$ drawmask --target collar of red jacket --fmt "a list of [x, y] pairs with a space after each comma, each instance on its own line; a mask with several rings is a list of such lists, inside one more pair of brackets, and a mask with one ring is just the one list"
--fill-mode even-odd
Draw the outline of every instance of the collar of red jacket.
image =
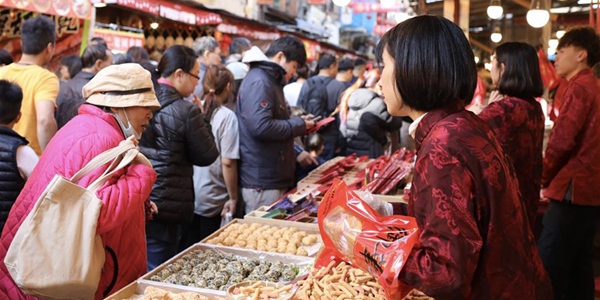
[[579, 72], [568, 81], [571, 82], [581, 77], [586, 76], [594, 76], [593, 71], [591, 68], [588, 68], [584, 69]]
[[448, 116], [453, 114], [464, 110], [464, 104], [460, 103], [455, 103], [457, 104], [447, 105], [447, 106], [429, 111], [423, 118], [418, 125], [415, 135], [415, 144], [417, 151], [420, 147], [422, 142], [427, 136], [435, 125], [440, 121]]

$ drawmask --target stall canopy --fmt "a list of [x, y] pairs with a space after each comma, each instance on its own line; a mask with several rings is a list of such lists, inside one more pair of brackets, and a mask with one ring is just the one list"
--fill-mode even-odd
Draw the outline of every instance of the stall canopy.
[[90, 1], [90, 0], [18, 0], [0, 0], [0, 4], [2, 7], [15, 8], [20, 10], [63, 17], [68, 17], [78, 19], [91, 19], [94, 13], [94, 9]]
[[222, 23], [223, 21], [220, 15], [215, 13], [205, 11], [188, 6], [179, 4], [172, 1], [158, 0], [91, 0], [95, 3], [99, 3], [114, 4], [150, 14], [153, 15], [157, 15], [163, 18], [192, 25], [216, 25]]

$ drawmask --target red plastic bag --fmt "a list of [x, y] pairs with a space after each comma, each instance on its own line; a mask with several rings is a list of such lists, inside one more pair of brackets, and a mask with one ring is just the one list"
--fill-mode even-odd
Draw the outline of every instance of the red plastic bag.
[[332, 187], [323, 198], [318, 211], [318, 221], [321, 234], [325, 247], [317, 259], [315, 267], [327, 266], [332, 260], [340, 262], [345, 261], [375, 276], [385, 291], [388, 299], [402, 299], [412, 288], [403, 285], [398, 278], [402, 268], [418, 238], [418, 228], [414, 218], [405, 216], [394, 216], [382, 217], [355, 193], [349, 190], [343, 181], [336, 179]]

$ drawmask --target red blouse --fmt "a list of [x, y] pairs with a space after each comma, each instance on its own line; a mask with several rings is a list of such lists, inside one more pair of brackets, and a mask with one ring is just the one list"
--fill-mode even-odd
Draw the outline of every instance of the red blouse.
[[544, 125], [543, 112], [539, 103], [533, 99], [527, 100], [510, 97], [490, 104], [479, 115], [492, 129], [506, 153], [512, 160], [519, 184], [522, 200], [527, 212], [530, 228], [535, 228], [538, 205], [540, 198]]
[[418, 244], [413, 249], [399, 277], [403, 282], [438, 300], [451, 299], [521, 299], [552, 299], [551, 284], [541, 262], [533, 235], [527, 223], [525, 210], [519, 199], [516, 177], [495, 136], [487, 124], [472, 113], [460, 108], [448, 107], [428, 112], [419, 125], [416, 134], [417, 157], [409, 204], [409, 214], [415, 217], [421, 231]]
[[600, 198], [597, 194], [597, 187], [600, 182], [600, 160], [598, 156], [600, 152], [600, 89], [598, 80], [595, 78], [591, 69], [587, 69], [580, 72], [568, 81], [562, 100], [560, 110], [546, 148], [543, 164], [542, 186], [546, 188], [544, 196], [559, 201], [563, 200], [570, 184], [572, 181], [572, 203], [580, 205], [600, 205]]

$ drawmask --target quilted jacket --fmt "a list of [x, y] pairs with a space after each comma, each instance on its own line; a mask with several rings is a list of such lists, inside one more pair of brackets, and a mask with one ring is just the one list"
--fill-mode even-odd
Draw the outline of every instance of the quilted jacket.
[[409, 215], [414, 216], [421, 231], [418, 243], [412, 250], [399, 277], [403, 282], [438, 300], [460, 299], [465, 300], [542, 300], [553, 299], [551, 284], [542, 264], [533, 235], [527, 223], [526, 211], [519, 199], [518, 182], [510, 162], [490, 127], [472, 113], [461, 108], [451, 106], [429, 111], [418, 125], [415, 137], [417, 156], [409, 203]]
[[[139, 145], [142, 152], [151, 162], [157, 173], [158, 177], [151, 193], [151, 199], [158, 207], [158, 213], [149, 225], [160, 223], [175, 224], [188, 223], [192, 220], [194, 208], [193, 166], [210, 166], [219, 155], [211, 129], [210, 123], [205, 121], [204, 117], [197, 106], [184, 100], [173, 87], [160, 83], [160, 91], [157, 95], [162, 108], [155, 112], [153, 117], [146, 129]], [[149, 235], [153, 235], [153, 225], [147, 228]]]
[[[102, 152], [118, 145], [125, 138], [114, 116], [92, 105], [82, 105], [79, 110], [79, 115], [58, 131], [45, 150], [32, 174], [11, 210], [0, 240], [0, 299], [34, 299], [23, 294], [14, 283], [3, 262], [7, 251], [19, 227], [55, 174], [59, 174], [67, 178], [71, 177], [93, 158]], [[123, 287], [143, 275], [146, 270], [145, 214], [144, 203], [149, 196], [153, 184], [156, 179], [156, 174], [152, 168], [141, 164], [134, 163], [116, 174], [97, 191], [98, 198], [102, 200], [103, 204], [97, 225], [97, 232], [101, 237], [104, 244], [115, 252], [118, 264], [118, 272], [116, 282], [110, 293]], [[107, 290], [114, 276], [115, 262], [110, 254], [106, 252], [106, 260], [95, 299], [102, 299], [103, 291]], [[86, 187], [103, 172], [107, 166], [103, 166], [85, 177], [77, 184]]]

